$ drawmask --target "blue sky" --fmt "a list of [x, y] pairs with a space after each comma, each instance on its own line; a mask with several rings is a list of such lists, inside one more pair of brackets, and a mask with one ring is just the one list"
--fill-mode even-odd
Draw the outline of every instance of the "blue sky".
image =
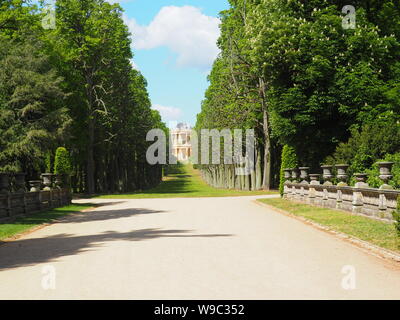
[[165, 122], [173, 121], [184, 122], [194, 125], [196, 120], [196, 115], [200, 110], [201, 102], [208, 84], [207, 75], [218, 52], [215, 42], [219, 35], [218, 16], [219, 12], [229, 7], [227, 0], [117, 0], [125, 11], [125, 21], [133, 35], [134, 65], [141, 71], [148, 81], [148, 88], [153, 107], [159, 110]]

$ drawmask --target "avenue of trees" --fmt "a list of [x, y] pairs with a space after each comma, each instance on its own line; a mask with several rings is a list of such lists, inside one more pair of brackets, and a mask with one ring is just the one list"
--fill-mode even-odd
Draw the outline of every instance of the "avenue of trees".
[[157, 184], [161, 177], [161, 167], [148, 165], [145, 158], [147, 146], [146, 135], [151, 128], [165, 128], [158, 112], [151, 109], [146, 80], [131, 64], [132, 55], [129, 31], [122, 19], [122, 10], [118, 4], [111, 4], [102, 0], [56, 0], [56, 29], [44, 29], [41, 24], [45, 14], [29, 0], [0, 0], [0, 170], [7, 172], [26, 172], [29, 179], [37, 178], [40, 173], [49, 170], [54, 173], [54, 160], [56, 149], [61, 146], [68, 150], [71, 161], [72, 184], [74, 191], [91, 193], [123, 192], [146, 188]]
[[[215, 61], [209, 77], [209, 83], [195, 129], [240, 129], [255, 128], [257, 137], [257, 156], [255, 176], [245, 177], [246, 181], [238, 181], [235, 187], [256, 189], [278, 187], [280, 180], [281, 161], [286, 165], [310, 166], [312, 171], [319, 173], [321, 164], [349, 163], [351, 172], [369, 172], [372, 185], [379, 183], [375, 162], [380, 159], [393, 160], [395, 177], [391, 183], [400, 188], [400, 2], [395, 0], [355, 0], [350, 2], [356, 9], [356, 28], [350, 29], [342, 27], [343, 17], [342, 8], [350, 3], [341, 0], [229, 0], [231, 8], [221, 13], [221, 35], [218, 42], [221, 53]], [[201, 165], [203, 172], [212, 181], [226, 181], [220, 187], [226, 187], [232, 172], [225, 167], [216, 165]]]

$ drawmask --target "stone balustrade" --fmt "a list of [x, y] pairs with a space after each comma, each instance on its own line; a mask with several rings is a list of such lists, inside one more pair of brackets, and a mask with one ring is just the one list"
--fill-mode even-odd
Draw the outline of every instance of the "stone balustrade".
[[[332, 181], [334, 177], [332, 173], [333, 166], [322, 166], [322, 182], [320, 174], [308, 174], [309, 168], [305, 167], [292, 169], [285, 169], [285, 173], [284, 198], [298, 201], [313, 205], [343, 210], [373, 218], [384, 219], [382, 220], [393, 221], [392, 213], [397, 209], [397, 200], [400, 195], [400, 190], [394, 190], [387, 182], [392, 178], [391, 171], [393, 163], [389, 162], [378, 163], [380, 170], [380, 179], [385, 183], [378, 189], [374, 188], [370, 188], [366, 181], [368, 176], [363, 173], [357, 173], [353, 175], [357, 181], [354, 187], [348, 186], [347, 182], [349, 178], [346, 171], [349, 166], [345, 164], [336, 165], [338, 185], [334, 185]], [[298, 172], [301, 172], [300, 178], [301, 182], [298, 179]]]
[[42, 180], [37, 180], [29, 181], [30, 188], [28, 191], [24, 173], [0, 173], [0, 220], [11, 218], [18, 215], [27, 215], [45, 210], [63, 206], [70, 204], [72, 199], [69, 184], [69, 177], [62, 175], [44, 174], [41, 176]]

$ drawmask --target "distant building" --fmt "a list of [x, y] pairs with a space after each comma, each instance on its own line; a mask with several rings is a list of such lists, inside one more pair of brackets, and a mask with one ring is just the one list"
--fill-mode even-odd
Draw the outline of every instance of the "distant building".
[[170, 131], [172, 143], [172, 154], [176, 157], [178, 161], [187, 162], [190, 158], [192, 154], [191, 135], [192, 129], [188, 124], [184, 123], [179, 123], [176, 128]]

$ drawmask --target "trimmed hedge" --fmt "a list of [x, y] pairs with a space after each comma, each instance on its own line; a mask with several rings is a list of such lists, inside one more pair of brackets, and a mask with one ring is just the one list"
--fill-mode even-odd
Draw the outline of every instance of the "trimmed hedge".
[[71, 174], [72, 170], [72, 167], [70, 159], [69, 154], [66, 148], [62, 147], [58, 147], [56, 151], [55, 159], [54, 164], [54, 173], [57, 174]]
[[285, 145], [282, 150], [282, 157], [280, 175], [280, 184], [279, 188], [281, 196], [283, 196], [284, 188], [284, 184], [285, 180], [284, 175], [284, 169], [297, 167], [298, 163], [296, 153], [294, 148], [287, 145]]

